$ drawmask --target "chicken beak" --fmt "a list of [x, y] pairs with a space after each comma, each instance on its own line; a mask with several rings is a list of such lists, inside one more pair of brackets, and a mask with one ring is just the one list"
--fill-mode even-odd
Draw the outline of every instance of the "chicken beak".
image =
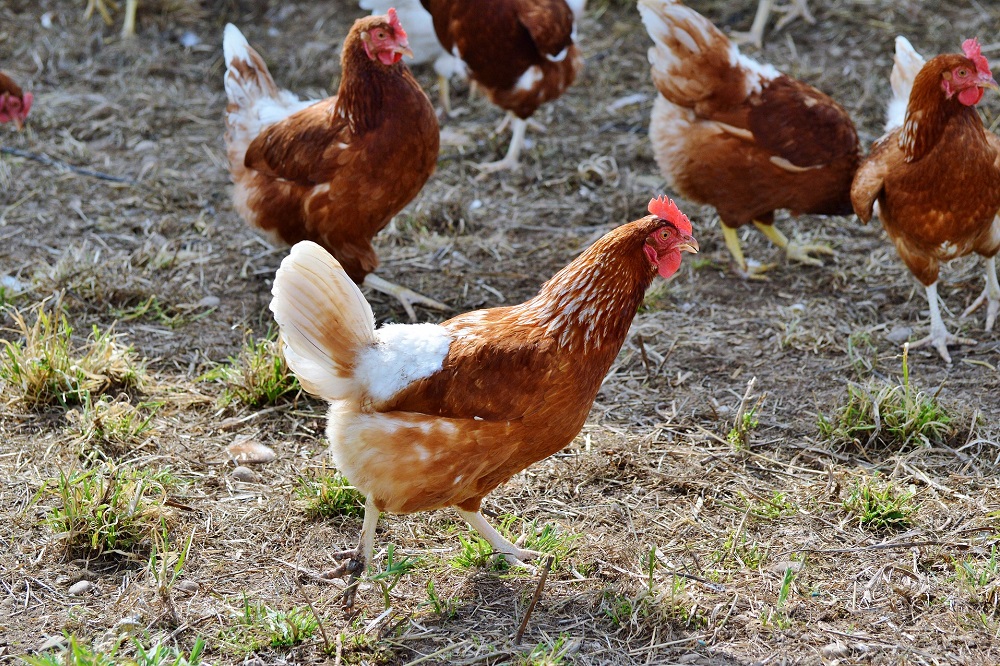
[[1000, 84], [998, 84], [996, 80], [991, 77], [989, 80], [981, 80], [978, 85], [983, 88], [987, 88], [996, 91], [1000, 91]]
[[413, 52], [408, 45], [408, 43], [404, 43], [402, 44], [398, 44], [393, 48], [393, 52], [398, 53], [402, 55], [407, 56], [411, 59], [415, 57]]
[[681, 242], [676, 246], [678, 250], [694, 254], [699, 252], [700, 247], [697, 241], [693, 236], [682, 234], [681, 237]]

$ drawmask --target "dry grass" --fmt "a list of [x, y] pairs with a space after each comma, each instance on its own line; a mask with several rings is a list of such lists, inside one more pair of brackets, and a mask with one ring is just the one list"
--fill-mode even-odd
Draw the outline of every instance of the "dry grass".
[[[31, 307], [57, 293], [70, 328], [67, 358], [86, 359], [95, 325], [146, 364], [141, 393], [104, 381], [82, 387], [92, 399], [25, 401], [23, 385], [6, 378], [0, 422], [0, 662], [59, 648], [145, 664], [182, 663], [204, 638], [206, 663], [503, 664], [997, 663], [1000, 623], [997, 543], [1000, 523], [998, 333], [983, 334], [981, 316], [962, 322], [955, 317], [981, 289], [981, 267], [969, 259], [945, 267], [940, 287], [948, 326], [980, 344], [955, 351], [953, 368], [925, 349], [908, 356], [910, 393], [932, 398], [951, 415], [947, 436], [910, 441], [857, 434], [831, 441], [816, 423], [846, 406], [852, 386], [904, 396], [898, 335], [926, 327], [923, 297], [877, 224], [863, 228], [852, 218], [778, 220], [784, 231], [837, 249], [824, 268], [781, 265], [765, 285], [734, 279], [712, 211], [685, 202], [703, 251], [670, 282], [651, 292], [580, 436], [567, 449], [521, 473], [487, 499], [486, 510], [511, 521], [512, 537], [549, 535], [563, 549], [519, 646], [512, 640], [538, 581], [531, 573], [454, 565], [470, 532], [451, 511], [382, 519], [372, 573], [383, 577], [362, 587], [357, 616], [343, 616], [338, 588], [300, 573], [330, 569], [333, 552], [356, 545], [361, 518], [349, 511], [311, 509], [309, 499], [333, 497], [335, 483], [323, 479], [323, 406], [292, 391], [265, 407], [249, 407], [251, 394], [220, 404], [226, 386], [285, 387], [266, 346], [245, 345], [244, 331], [269, 331], [270, 281], [282, 255], [245, 227], [231, 208], [222, 142], [221, 29], [233, 20], [262, 51], [280, 84], [313, 96], [336, 88], [339, 42], [358, 11], [346, 0], [294, 4], [139, 2], [139, 40], [125, 45], [97, 16], [82, 24], [83, 3], [0, 3], [0, 62], [37, 93], [28, 131], [3, 135], [4, 144], [136, 181], [116, 184], [4, 154], [0, 159], [0, 277], [5, 347], [23, 345], [36, 322]], [[648, 41], [630, 1], [594, 0], [580, 29], [587, 67], [577, 86], [537, 115], [550, 132], [532, 135], [522, 172], [479, 181], [469, 163], [500, 157], [507, 140], [490, 132], [501, 114], [480, 97], [455, 96], [464, 113], [448, 121], [439, 169], [419, 196], [377, 240], [384, 276], [464, 310], [519, 301], [608, 228], [638, 216], [662, 184], [645, 135], [653, 96], [644, 57]], [[826, 0], [810, 3], [819, 22], [770, 33], [760, 57], [828, 91], [848, 107], [866, 144], [880, 133], [894, 35], [907, 34], [924, 54], [956, 49], [962, 38], [978, 33], [992, 57], [1000, 12], [988, 3]], [[238, 437], [266, 444], [278, 453], [276, 461], [236, 474], [224, 448]], [[730, 31], [749, 27], [755, 1], [691, 3]], [[109, 542], [108, 512], [85, 511], [107, 495], [128, 538]], [[763, 262], [781, 257], [758, 233], [746, 233], [746, 254]], [[886, 530], [860, 518], [891, 519], [896, 492], [907, 494], [905, 518]], [[405, 318], [394, 299], [370, 295], [379, 321]], [[218, 367], [262, 370], [199, 382]], [[1000, 101], [993, 95], [982, 108], [988, 125], [1000, 118]], [[69, 479], [101, 480], [88, 494]], [[202, 41], [186, 48], [178, 40], [188, 31]], [[420, 81], [433, 88], [433, 73], [419, 70]], [[70, 506], [75, 520], [53, 523]]]

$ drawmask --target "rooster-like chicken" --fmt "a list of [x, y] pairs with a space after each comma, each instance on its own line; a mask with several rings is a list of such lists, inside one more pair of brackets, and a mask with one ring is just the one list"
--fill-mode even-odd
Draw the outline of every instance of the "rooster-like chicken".
[[622, 345], [634, 315], [656, 274], [669, 278], [680, 267], [682, 251], [697, 252], [689, 220], [665, 197], [650, 202], [650, 215], [609, 232], [542, 286], [538, 295], [521, 305], [469, 312], [439, 324], [387, 325], [376, 331], [371, 308], [336, 260], [313, 243], [299, 243], [282, 263], [275, 278], [271, 308], [280, 327], [286, 359], [306, 390], [330, 402], [327, 431], [334, 463], [367, 498], [359, 547], [336, 556], [346, 561], [326, 577], [352, 576], [346, 601], [352, 604], [354, 583], [371, 561], [375, 526], [381, 512], [406, 513], [452, 507], [512, 564], [537, 555], [512, 545], [487, 523], [479, 510], [483, 497], [521, 470], [565, 447], [581, 429], [604, 377]]
[[583, 10], [586, 0], [420, 0], [433, 18], [434, 28], [444, 49], [460, 58], [467, 68], [470, 78], [483, 88], [493, 103], [506, 110], [511, 121], [513, 136], [506, 156], [502, 160], [478, 166], [484, 172], [517, 168], [524, 143], [528, 120], [541, 104], [557, 99], [573, 82], [583, 61], [574, 42], [576, 35], [576, 21]]
[[741, 55], [735, 45], [703, 16], [674, 0], [639, 0], [639, 11], [654, 45], [648, 52], [653, 81], [659, 91], [651, 116], [650, 137], [657, 162], [668, 184], [689, 199], [717, 208], [725, 241], [743, 275], [755, 277], [770, 266], [747, 266], [736, 230], [751, 222], [792, 259], [817, 266], [822, 263], [808, 252], [833, 253], [825, 245], [801, 245], [790, 241], [772, 224], [775, 210], [788, 209], [793, 214], [850, 214], [850, 183], [860, 160], [857, 132], [845, 109], [819, 90]]
[[450, 114], [451, 110], [449, 86], [451, 78], [458, 77], [464, 80], [466, 76], [465, 67], [460, 59], [444, 50], [437, 39], [432, 18], [419, 0], [360, 0], [359, 6], [376, 14], [385, 14], [389, 9], [394, 7], [406, 28], [410, 47], [413, 53], [413, 64], [433, 63], [433, 67], [437, 75], [441, 103], [445, 113]]
[[413, 302], [444, 310], [444, 305], [373, 275], [379, 261], [370, 241], [400, 210], [416, 196], [435, 168], [439, 147], [439, 128], [432, 104], [400, 58], [410, 53], [406, 34], [393, 9], [387, 15], [358, 18], [346, 38], [341, 54], [342, 76], [337, 96], [320, 101], [303, 101], [276, 86], [261, 56], [249, 46], [236, 26], [227, 25], [224, 38], [227, 146], [237, 212], [250, 223], [289, 244], [312, 239], [336, 257], [353, 280], [397, 297], [414, 320]]
[[897, 38], [895, 63], [891, 80], [894, 96], [888, 108], [887, 134], [877, 141], [855, 177], [851, 194], [855, 212], [866, 223], [876, 211], [905, 264], [925, 287], [931, 316], [929, 335], [910, 346], [932, 345], [949, 364], [948, 344], [974, 344], [947, 331], [939, 310], [937, 288], [940, 263], [975, 252], [986, 257], [986, 288], [962, 316], [966, 316], [987, 300], [986, 330], [990, 332], [1000, 309], [1000, 286], [996, 276], [995, 257], [1000, 247], [1000, 139], [985, 129], [975, 108], [987, 88], [999, 89], [976, 39], [963, 42], [963, 54], [940, 55], [925, 63], [904, 38]]
[[0, 123], [13, 122], [16, 128], [20, 131], [33, 103], [33, 96], [31, 92], [25, 93], [18, 84], [5, 74], [0, 71]]

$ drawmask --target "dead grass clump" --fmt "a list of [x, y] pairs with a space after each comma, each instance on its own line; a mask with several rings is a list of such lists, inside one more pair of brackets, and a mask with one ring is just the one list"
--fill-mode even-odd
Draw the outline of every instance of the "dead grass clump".
[[154, 473], [128, 466], [107, 465], [86, 470], [67, 473], [60, 471], [58, 478], [47, 481], [38, 492], [37, 498], [54, 494], [60, 504], [50, 510], [46, 521], [56, 532], [70, 553], [82, 552], [98, 556], [112, 551], [128, 553], [146, 551], [151, 547], [154, 532], [170, 522], [172, 515], [164, 503], [167, 498], [167, 488], [175, 479], [167, 472]]
[[102, 458], [119, 455], [135, 449], [148, 438], [151, 428], [151, 423], [161, 403], [145, 402], [133, 405], [124, 394], [112, 399], [108, 396], [101, 396], [95, 401], [88, 394], [80, 408], [67, 412], [66, 417], [78, 432], [78, 441], [82, 445], [84, 458], [89, 458], [96, 455]]
[[222, 407], [237, 402], [249, 407], [259, 407], [275, 403], [286, 395], [298, 393], [301, 388], [296, 378], [290, 371], [280, 350], [276, 334], [257, 339], [252, 338], [252, 332], [248, 331], [239, 354], [201, 376], [198, 381], [219, 382], [224, 386], [218, 401]]
[[120, 345], [110, 329], [102, 333], [95, 325], [84, 344], [74, 342], [72, 329], [63, 311], [49, 313], [42, 305], [36, 309], [35, 321], [29, 325], [20, 311], [12, 309], [11, 313], [20, 341], [0, 340], [3, 347], [3, 357], [0, 361], [0, 378], [22, 403], [34, 409], [56, 403], [64, 405], [84, 404], [91, 396], [118, 390], [139, 389], [145, 369], [135, 358], [132, 348]]
[[360, 492], [356, 490], [342, 474], [330, 471], [323, 468], [301, 478], [295, 492], [298, 499], [303, 503], [306, 514], [312, 519], [319, 519], [340, 516], [362, 516], [364, 512], [365, 498]]

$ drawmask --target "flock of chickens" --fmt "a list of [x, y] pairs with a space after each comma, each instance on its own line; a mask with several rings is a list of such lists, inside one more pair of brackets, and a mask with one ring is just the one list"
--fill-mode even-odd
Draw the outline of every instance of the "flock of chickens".
[[[557, 98], [572, 84], [582, 65], [575, 27], [585, 0], [400, 0], [394, 9], [377, 0], [361, 0], [374, 14], [356, 21], [342, 45], [340, 86], [335, 98], [307, 102], [276, 86], [263, 60], [232, 24], [225, 28], [226, 142], [237, 210], [250, 224], [293, 246], [275, 276], [271, 309], [281, 330], [286, 360], [306, 390], [330, 402], [327, 433], [336, 465], [368, 499], [359, 546], [335, 556], [344, 562], [325, 577], [351, 577], [344, 599], [352, 604], [358, 578], [370, 561], [380, 512], [408, 513], [452, 506], [503, 556], [516, 565], [538, 555], [512, 544], [488, 524], [479, 509], [485, 495], [523, 469], [563, 448], [577, 435], [651, 281], [677, 272], [683, 253], [699, 251], [689, 220], [665, 196], [651, 200], [647, 216], [611, 231], [542, 286], [537, 296], [522, 304], [466, 313], [437, 324], [387, 325], [379, 328], [358, 284], [396, 295], [414, 320], [413, 304], [445, 309], [443, 304], [377, 277], [372, 238], [417, 195], [435, 169], [439, 148], [438, 115], [401, 58], [435, 63], [444, 109], [449, 109], [447, 78], [463, 75], [510, 116], [513, 136], [507, 156], [481, 170], [516, 169], [530, 118], [540, 105]], [[878, 216], [905, 263], [926, 288], [931, 317], [930, 335], [914, 344], [931, 344], [949, 364], [948, 345], [969, 342], [947, 332], [935, 293], [940, 263], [975, 252], [986, 258], [986, 287], [965, 315], [987, 302], [986, 331], [992, 330], [1000, 305], [994, 257], [1000, 248], [1000, 139], [986, 130], [975, 108], [987, 88], [1000, 90], [975, 38], [962, 43], [962, 53], [923, 59], [902, 36], [897, 41], [886, 132], [865, 158], [848, 112], [825, 93], [745, 56], [709, 20], [675, 0], [638, 0], [638, 10], [653, 43], [648, 54], [656, 96], [649, 135], [661, 173], [678, 195], [716, 208], [737, 272], [758, 279], [767, 268], [745, 258], [735, 230], [751, 222], [792, 259], [816, 265], [829, 247], [791, 243], [773, 224], [774, 213]], [[23, 122], [33, 99], [0, 75], [0, 121]], [[811, 21], [803, 0], [795, 4]]]

